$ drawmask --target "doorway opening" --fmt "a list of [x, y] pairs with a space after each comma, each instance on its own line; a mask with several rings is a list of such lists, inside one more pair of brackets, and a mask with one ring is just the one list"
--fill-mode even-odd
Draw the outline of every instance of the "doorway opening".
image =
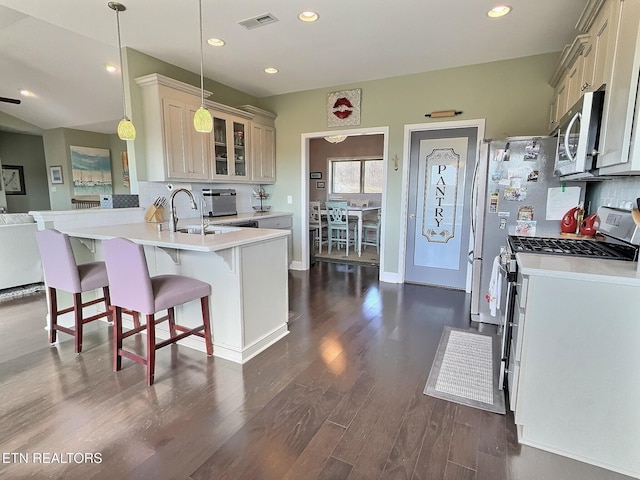
[[[388, 127], [372, 128], [302, 134], [302, 201], [301, 208], [302, 228], [302, 269], [308, 269], [313, 261], [328, 261], [340, 263], [359, 263], [382, 266], [384, 254], [384, 213], [387, 172]], [[350, 239], [354, 238], [354, 231], [363, 231], [358, 243], [351, 241], [347, 257], [344, 241], [339, 249], [336, 242], [332, 242], [332, 253], [328, 253], [329, 231], [327, 227], [326, 201], [346, 202], [349, 207], [349, 217], [351, 225]], [[310, 222], [310, 202], [319, 202], [321, 211], [321, 228], [312, 230]], [[346, 135], [345, 140], [338, 143], [327, 142], [325, 136]], [[312, 242], [313, 236], [322, 231], [321, 243]]]

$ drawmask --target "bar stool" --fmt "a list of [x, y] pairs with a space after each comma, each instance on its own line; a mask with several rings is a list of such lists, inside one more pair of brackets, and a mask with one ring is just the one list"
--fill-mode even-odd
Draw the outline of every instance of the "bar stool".
[[[114, 371], [120, 371], [123, 356], [146, 366], [146, 379], [149, 386], [154, 383], [155, 352], [160, 348], [178, 341], [190, 335], [196, 335], [204, 338], [207, 355], [211, 356], [213, 352], [210, 324], [209, 299], [211, 288], [209, 284], [190, 277], [179, 275], [164, 275], [150, 276], [143, 246], [123, 238], [116, 238], [103, 241], [104, 252], [114, 312]], [[200, 298], [202, 314], [202, 325], [194, 328], [189, 328], [175, 323], [174, 307]], [[123, 348], [123, 339], [140, 332], [145, 329], [147, 334], [146, 358]], [[123, 333], [122, 324], [122, 314], [123, 308], [146, 315], [146, 325], [136, 327]], [[155, 326], [166, 319], [169, 323], [170, 338], [156, 343]], [[154, 314], [167, 309], [167, 315], [156, 319]]]
[[[107, 272], [104, 262], [92, 262], [78, 265], [75, 260], [70, 241], [68, 236], [54, 229], [45, 229], [36, 232], [36, 238], [41, 257], [46, 284], [48, 289], [50, 322], [49, 329], [49, 343], [55, 343], [58, 331], [66, 333], [75, 337], [75, 353], [81, 353], [82, 349], [83, 325], [92, 321], [111, 315]], [[57, 300], [57, 290], [62, 290], [73, 294], [73, 306], [59, 310]], [[82, 317], [84, 308], [104, 301], [106, 311], [86, 318]], [[58, 316], [74, 311], [75, 323], [75, 330], [58, 324]], [[82, 293], [101, 288], [103, 292], [102, 297], [83, 303], [82, 298]]]

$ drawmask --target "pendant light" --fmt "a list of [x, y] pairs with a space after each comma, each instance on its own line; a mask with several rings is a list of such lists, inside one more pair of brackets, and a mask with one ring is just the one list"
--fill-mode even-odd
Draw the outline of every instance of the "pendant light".
[[347, 135], [333, 135], [331, 136], [325, 136], [324, 138], [327, 142], [334, 143], [334, 144], [343, 142], [347, 137]]
[[195, 113], [193, 122], [196, 131], [204, 133], [208, 133], [212, 131], [213, 127], [213, 120], [209, 111], [205, 108], [204, 101], [203, 72], [203, 38], [202, 15], [202, 0], [199, 0], [199, 23], [200, 37], [199, 41], [200, 45], [200, 69], [201, 91], [201, 105]]
[[122, 50], [119, 19], [119, 12], [125, 11], [127, 9], [124, 5], [117, 2], [109, 2], [107, 6], [116, 12], [118, 40], [118, 47], [120, 62], [120, 66], [122, 89], [123, 111], [123, 117], [117, 127], [117, 131], [118, 135], [121, 140], [134, 140], [136, 136], [135, 127], [126, 114], [125, 90], [124, 77], [122, 55]]

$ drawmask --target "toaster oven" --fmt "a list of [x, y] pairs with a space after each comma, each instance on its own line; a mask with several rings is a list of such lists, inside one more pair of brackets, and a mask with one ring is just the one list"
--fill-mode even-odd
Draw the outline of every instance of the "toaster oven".
[[233, 189], [205, 189], [203, 192], [203, 196], [206, 200], [208, 212], [202, 212], [204, 216], [215, 217], [224, 216], [237, 215], [236, 202], [236, 191]]

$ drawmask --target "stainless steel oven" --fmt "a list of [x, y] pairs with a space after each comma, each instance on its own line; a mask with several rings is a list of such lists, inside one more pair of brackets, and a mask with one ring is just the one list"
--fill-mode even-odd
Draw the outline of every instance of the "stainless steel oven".
[[501, 336], [501, 351], [500, 386], [505, 387], [508, 383], [509, 376], [516, 373], [509, 370], [509, 365], [515, 365], [511, 361], [511, 348], [514, 329], [518, 328], [516, 299], [524, 293], [519, 291], [518, 272], [516, 253], [573, 256], [604, 260], [637, 261], [640, 241], [640, 229], [636, 226], [630, 211], [601, 206], [598, 210], [600, 242], [594, 239], [578, 239], [558, 237], [551, 238], [545, 237], [509, 236], [506, 247], [501, 248], [500, 266], [503, 279], [504, 299], [503, 316], [500, 320]]

